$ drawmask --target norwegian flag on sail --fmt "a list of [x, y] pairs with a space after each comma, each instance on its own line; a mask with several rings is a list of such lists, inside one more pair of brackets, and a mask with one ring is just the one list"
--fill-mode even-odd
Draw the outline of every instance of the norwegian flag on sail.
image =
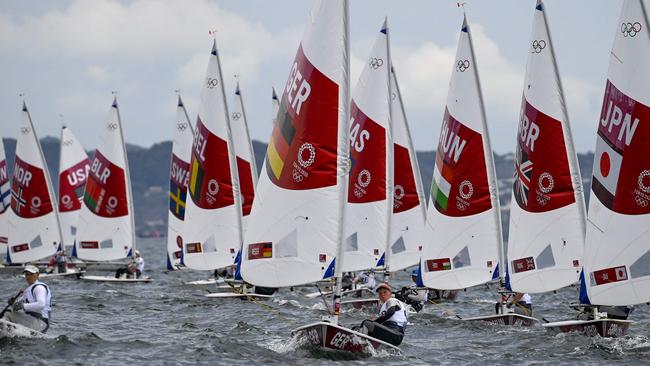
[[273, 183], [285, 189], [300, 190], [326, 187], [336, 185], [337, 151], [336, 152], [338, 128], [338, 85], [313, 66], [305, 56], [301, 45], [298, 51], [282, 99], [279, 112], [275, 122], [271, 140], [267, 149], [266, 160], [267, 174]]
[[16, 215], [22, 218], [36, 218], [50, 213], [53, 209], [49, 194], [45, 177], [43, 170], [25, 162], [18, 156], [16, 156], [11, 195], [12, 195], [11, 207]]
[[11, 193], [9, 181], [8, 177], [7, 166], [6, 160], [2, 160], [0, 163], [0, 214], [5, 212], [9, 208], [11, 204]]
[[647, 142], [650, 137], [650, 108], [624, 94], [619, 90], [608, 80], [605, 93], [598, 131], [598, 138], [593, 169], [592, 189], [597, 198], [609, 209], [622, 214], [637, 215], [650, 213], [650, 167], [647, 163], [650, 152], [650, 146]]

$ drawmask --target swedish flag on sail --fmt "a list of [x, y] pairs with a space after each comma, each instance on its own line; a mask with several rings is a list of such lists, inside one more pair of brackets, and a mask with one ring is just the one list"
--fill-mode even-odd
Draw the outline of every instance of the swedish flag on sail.
[[187, 191], [179, 186], [172, 180], [170, 180], [169, 203], [169, 209], [172, 214], [180, 220], [184, 220], [185, 206]]

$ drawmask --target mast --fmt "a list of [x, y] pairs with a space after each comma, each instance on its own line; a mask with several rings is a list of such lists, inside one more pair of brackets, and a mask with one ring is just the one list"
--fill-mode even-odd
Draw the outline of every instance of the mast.
[[120, 133], [121, 142], [124, 156], [126, 179], [127, 192], [128, 196], [128, 207], [131, 225], [131, 230], [132, 246], [131, 257], [134, 258], [136, 249], [135, 229], [134, 218], [133, 203], [133, 199], [130, 175], [129, 165], [127, 153], [126, 149], [126, 145], [123, 134], [123, 130], [120, 113], [116, 97], [117, 92], [113, 92], [114, 98], [113, 106], [116, 110], [118, 121]]
[[343, 102], [342, 108], [344, 121], [342, 134], [344, 138], [339, 138], [339, 143], [343, 142], [343, 146], [338, 147], [344, 153], [343, 156], [338, 156], [339, 161], [337, 165], [344, 167], [339, 172], [340, 175], [336, 182], [341, 186], [339, 189], [339, 217], [340, 223], [337, 234], [338, 242], [336, 259], [334, 271], [335, 275], [334, 316], [333, 323], [338, 325], [338, 317], [340, 312], [343, 252], [344, 229], [345, 218], [344, 218], [347, 201], [348, 176], [350, 167], [348, 163], [349, 157], [349, 135], [350, 101], [349, 97], [350, 87], [349, 75], [350, 67], [349, 52], [350, 46], [349, 33], [349, 7], [348, 0], [342, 0], [343, 12], [344, 42], [343, 56], [344, 80], [340, 94], [339, 102]]
[[[43, 154], [42, 148], [32, 121], [31, 115], [26, 105], [25, 99], [23, 101], [23, 111], [27, 113], [28, 120], [33, 133], [42, 163], [47, 185], [48, 185], [48, 192], [54, 213], [57, 229], [59, 240], [59, 245], [63, 245], [62, 242], [63, 238], [60, 221], [59, 215], [58, 204], [58, 198], [54, 195], [52, 181], [50, 175], [48, 166]], [[9, 251], [9, 248], [6, 249]]]
[[389, 30], [387, 16], [385, 18], [383, 29], [386, 35], [387, 73], [387, 85], [388, 91], [387, 96], [387, 100], [389, 112], [388, 118], [386, 138], [387, 147], [386, 166], [387, 170], [386, 185], [386, 196], [388, 212], [387, 219], [386, 242], [386, 248], [384, 262], [384, 281], [387, 282], [390, 280], [390, 264], [391, 242], [391, 224], [394, 207], [394, 150], [392, 117], [391, 72], [392, 59], [391, 61]]
[[586, 206], [583, 193], [584, 189], [582, 183], [581, 173], [578, 164], [577, 154], [574, 147], [573, 138], [568, 113], [566, 106], [566, 102], [561, 79], [559, 76], [559, 69], [557, 63], [550, 31], [548, 24], [545, 7], [542, 0], [537, 0], [537, 7], [542, 7], [541, 11], [543, 16], [545, 30], [549, 41], [551, 56], [555, 73], [555, 77], [561, 102], [561, 107], [564, 121], [561, 125], [565, 136], [565, 144], [567, 151], [569, 167], [571, 172], [574, 194], [580, 215], [584, 219], [580, 221], [580, 227], [584, 244], [586, 233]]
[[[502, 231], [498, 187], [495, 177], [496, 177], [493, 153], [491, 146], [484, 103], [473, 44], [471, 32], [467, 23], [467, 17], [464, 12], [464, 21], [463, 25], [467, 30], [471, 56], [474, 66], [473, 70], [477, 86], [477, 91], [480, 104], [481, 116], [482, 123], [485, 133], [483, 137], [484, 150], [484, 154], [486, 162], [487, 174], [491, 205], [495, 210], [494, 219], [498, 245], [497, 249], [499, 260], [499, 270], [500, 282], [503, 290], [505, 282], [505, 269], [506, 267]], [[506, 301], [502, 296], [502, 303]]]
[[217, 57], [217, 68], [219, 76], [219, 80], [221, 80], [220, 86], [222, 93], [222, 100], [224, 107], [225, 119], [227, 124], [228, 148], [228, 152], [232, 187], [235, 204], [235, 211], [238, 230], [238, 235], [239, 247], [243, 249], [242, 209], [241, 202], [241, 194], [239, 184], [239, 179], [233, 140], [230, 121], [230, 114], [228, 110], [228, 106], [226, 100], [226, 94], [224, 85], [220, 60], [220, 56], [217, 56], [218, 54], [216, 42], [216, 32], [212, 32], [214, 44], [213, 47], [215, 54]]

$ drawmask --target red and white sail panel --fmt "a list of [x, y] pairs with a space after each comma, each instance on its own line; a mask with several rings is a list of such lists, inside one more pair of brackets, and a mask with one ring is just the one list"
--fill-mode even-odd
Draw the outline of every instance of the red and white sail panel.
[[390, 271], [397, 271], [418, 264], [420, 259], [420, 250], [424, 244], [422, 236], [426, 217], [426, 208], [423, 187], [415, 149], [413, 145], [406, 116], [402, 98], [394, 68], [391, 73], [392, 80], [391, 85], [392, 119], [393, 153], [394, 166], [393, 171], [394, 177], [393, 210], [390, 229], [391, 238], [389, 242], [391, 250], [390, 257]]
[[545, 5], [539, 0], [535, 6], [534, 23], [528, 51], [528, 57], [517, 139], [514, 179], [511, 204], [508, 249], [507, 255], [510, 287], [513, 291], [535, 293], [550, 291], [570, 285], [578, 280], [582, 263], [586, 219], [581, 179], [570, 130], [564, 97], [554, 57], [554, 52], [545, 15]]
[[345, 240], [343, 245], [344, 259], [342, 263], [342, 271], [359, 271], [381, 265], [380, 260], [384, 257], [389, 235], [389, 222], [392, 211], [392, 193], [390, 189], [392, 178], [389, 163], [392, 158], [392, 140], [390, 130], [389, 86], [390, 62], [388, 57], [387, 28], [384, 22], [352, 95], [350, 122], [350, 154], [351, 168], [349, 176], [347, 203], [345, 217]]
[[3, 140], [0, 136], [0, 256], [4, 259], [7, 247], [8, 239], [8, 220], [11, 204], [11, 185], [6, 158]]
[[598, 127], [586, 237], [584, 272], [587, 291], [592, 304], [605, 305], [631, 305], [650, 301], [650, 143], [650, 69], [650, 42], [648, 18], [644, 3], [638, 0], [625, 0], [616, 30], [614, 43], [610, 56], [610, 61], [604, 97]]
[[277, 95], [276, 91], [274, 87], [272, 87], [272, 117], [273, 115], [272, 121], [275, 125], [275, 119], [278, 114], [280, 106], [279, 99]]
[[238, 178], [229, 122], [229, 115], [226, 103], [218, 53], [215, 40], [211, 51], [201, 94], [201, 101], [195, 127], [190, 166], [190, 178], [188, 190], [190, 198], [186, 202], [183, 251], [183, 263], [190, 268], [200, 270], [211, 270], [233, 264], [237, 252], [241, 245], [241, 209], [239, 205], [239, 197], [235, 197], [234, 193]]
[[281, 287], [314, 282], [333, 275], [334, 262], [341, 239], [344, 194], [347, 182], [348, 150], [347, 83], [349, 63], [346, 45], [348, 41], [344, 0], [320, 0], [315, 3], [294, 61], [291, 66], [288, 80], [282, 94], [281, 104], [267, 151], [265, 165], [258, 184], [256, 197], [248, 224], [243, 252], [242, 275], [246, 281], [260, 286]]
[[237, 168], [239, 181], [242, 212], [242, 227], [245, 231], [247, 221], [251, 211], [255, 194], [255, 189], [258, 178], [254, 152], [252, 146], [242, 97], [239, 82], [237, 84], [230, 114], [230, 124], [232, 131], [232, 136], [237, 163]]
[[133, 221], [133, 205], [128, 170], [128, 164], [123, 136], [123, 131], [117, 101], [115, 98], [110, 108], [107, 122], [101, 126], [100, 140], [91, 162], [89, 175], [86, 182], [84, 196], [84, 203], [79, 214], [77, 235], [73, 254], [82, 259], [98, 261], [106, 261], [124, 258], [130, 255], [135, 241], [135, 237]]
[[11, 188], [11, 206], [13, 214], [9, 214], [8, 227], [9, 236], [8, 240], [7, 263], [25, 263], [45, 258], [54, 254], [62, 241], [56, 205], [56, 201], [46, 163], [27, 106], [23, 103], [21, 128], [17, 141], [14, 170]]
[[187, 200], [187, 189], [190, 177], [190, 168], [191, 152], [193, 140], [193, 130], [183, 102], [179, 94], [173, 135], [170, 174], [169, 199], [168, 228], [167, 240], [168, 270], [175, 270], [182, 261], [182, 255], [184, 236], [185, 211]]
[[448, 97], [437, 150], [431, 192], [424, 233], [425, 238], [421, 262], [422, 281], [427, 287], [439, 289], [460, 289], [490, 281], [498, 260], [498, 250], [502, 244], [496, 181], [482, 99], [468, 25], [465, 18], [461, 29], [459, 43], [449, 87]]
[[63, 126], [61, 131], [59, 171], [59, 215], [61, 222], [61, 229], [63, 237], [63, 242], [65, 246], [73, 246], [77, 230], [77, 223], [80, 210], [83, 204], [84, 192], [85, 186], [90, 168], [90, 162], [87, 154], [83, 147], [69, 128]]

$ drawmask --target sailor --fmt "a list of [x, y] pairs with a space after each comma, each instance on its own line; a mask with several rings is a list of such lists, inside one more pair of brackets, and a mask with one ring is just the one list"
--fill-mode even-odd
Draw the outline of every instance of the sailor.
[[360, 283], [364, 285], [368, 288], [372, 290], [375, 289], [376, 283], [375, 277], [373, 273], [370, 271], [366, 272], [362, 272], [357, 276], [354, 278], [353, 283], [354, 284]]
[[55, 260], [57, 267], [58, 274], [59, 273], [65, 273], [66, 271], [66, 262], [67, 262], [64, 249], [63, 249], [58, 252], [57, 252], [55, 256]]
[[145, 264], [144, 260], [141, 256], [140, 250], [136, 250], [135, 253], [135, 257], [134, 262], [135, 266], [134, 271], [136, 278], [140, 278], [144, 270], [144, 266]]
[[532, 298], [528, 293], [524, 293], [516, 292], [514, 298], [507, 304], [508, 308], [513, 308], [515, 313], [527, 316], [532, 316]]
[[30, 265], [26, 265], [24, 271], [25, 278], [29, 286], [24, 290], [22, 299], [14, 303], [13, 307], [13, 311], [5, 313], [4, 318], [11, 322], [23, 325], [40, 332], [45, 333], [49, 327], [49, 321], [51, 309], [51, 294], [49, 286], [39, 280], [39, 270], [36, 266]]
[[419, 275], [419, 269], [414, 269], [411, 273], [411, 277], [413, 284], [409, 287], [403, 287], [402, 290], [396, 293], [395, 297], [401, 301], [409, 305], [417, 312], [421, 310], [428, 299], [428, 290], [425, 288], [418, 288], [417, 282]]
[[380, 283], [376, 289], [381, 306], [379, 312], [379, 317], [372, 319], [363, 321], [360, 328], [361, 332], [373, 337], [397, 346], [402, 342], [407, 321], [406, 310], [404, 304], [392, 296], [392, 288], [386, 283]]

